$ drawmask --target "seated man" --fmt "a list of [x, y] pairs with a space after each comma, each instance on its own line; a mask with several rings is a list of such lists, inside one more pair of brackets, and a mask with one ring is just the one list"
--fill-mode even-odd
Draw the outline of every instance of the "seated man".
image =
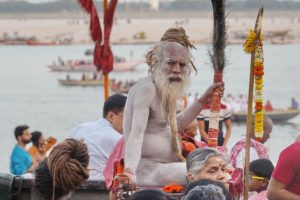
[[27, 125], [23, 125], [15, 128], [15, 137], [17, 141], [17, 143], [14, 148], [11, 155], [10, 166], [10, 172], [15, 175], [22, 175], [25, 173], [29, 172], [33, 172], [37, 165], [32, 163], [32, 159], [29, 153], [25, 150], [26, 144], [27, 144], [31, 142], [31, 135], [29, 131], [29, 127]]
[[200, 142], [195, 139], [197, 138], [195, 138], [198, 133], [197, 131], [198, 125], [198, 123], [196, 119], [195, 118], [192, 122], [181, 134], [182, 155], [186, 158], [189, 153], [196, 149], [200, 147], [207, 147], [207, 144], [201, 141]]
[[74, 129], [70, 137], [76, 139], [83, 139], [87, 145], [90, 157], [89, 168], [91, 170], [90, 175], [90, 179], [105, 180], [102, 173], [106, 165], [108, 159], [115, 146], [121, 137], [121, 135], [123, 132], [123, 112], [126, 100], [125, 96], [118, 94], [116, 94], [111, 96], [105, 101], [103, 111], [103, 118], [93, 122], [90, 122], [79, 125], [78, 127]]
[[183, 28], [171, 28], [166, 31], [160, 42], [155, 45], [148, 53], [146, 57], [146, 61], [149, 66], [149, 71], [150, 75], [138, 81], [130, 90], [124, 113], [124, 135], [126, 144], [124, 158], [125, 168], [124, 172], [129, 178], [127, 184], [129, 188], [134, 189], [136, 185], [143, 186], [162, 186], [174, 183], [184, 185], [186, 184], [186, 171], [185, 160], [181, 153], [180, 140], [179, 133], [183, 131], [196, 117], [200, 112], [205, 104], [209, 102], [213, 92], [216, 88], [221, 91], [218, 95], [222, 96], [223, 92], [223, 83], [218, 83], [214, 84], [195, 102], [183, 112], [176, 116], [176, 101], [184, 95], [189, 79], [189, 74], [194, 66], [191, 60], [191, 53], [189, 49], [193, 47], [190, 43], [186, 34]]

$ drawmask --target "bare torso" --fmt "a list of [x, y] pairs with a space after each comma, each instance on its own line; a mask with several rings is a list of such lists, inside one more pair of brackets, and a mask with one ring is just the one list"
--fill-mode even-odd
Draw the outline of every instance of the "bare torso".
[[[147, 78], [142, 79], [130, 90], [125, 108], [124, 117], [124, 134], [126, 143], [125, 154], [125, 168], [132, 170], [136, 177], [137, 184], [145, 186], [160, 186], [172, 183], [185, 184], [186, 180], [185, 176], [186, 172], [186, 167], [184, 162], [179, 162], [179, 161], [172, 149], [171, 129], [164, 115], [161, 102], [155, 86], [152, 79], [152, 76], [145, 77]], [[202, 108], [202, 105], [197, 103], [181, 115], [177, 117], [178, 125], [178, 129], [184, 128], [195, 118]]]

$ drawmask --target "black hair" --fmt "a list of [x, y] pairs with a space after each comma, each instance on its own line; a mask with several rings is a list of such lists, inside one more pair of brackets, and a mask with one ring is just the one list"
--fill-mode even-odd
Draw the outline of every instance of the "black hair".
[[103, 109], [103, 118], [106, 118], [108, 113], [110, 112], [110, 111], [115, 113], [116, 114], [124, 110], [125, 105], [127, 97], [123, 95], [119, 94], [115, 94], [111, 96], [105, 101]]
[[147, 190], [143, 190], [136, 192], [131, 196], [130, 196], [128, 200], [173, 200], [173, 198], [172, 198], [166, 194], [159, 190], [149, 189], [145, 189]]
[[254, 175], [269, 179], [271, 178], [272, 173], [274, 169], [274, 167], [271, 161], [267, 159], [259, 159], [252, 161], [250, 164], [250, 170]]
[[[207, 186], [212, 185], [218, 187], [222, 189], [222, 192], [226, 199], [227, 200], [232, 200], [232, 198], [229, 191], [227, 189], [224, 184], [218, 181], [209, 180], [205, 179], [201, 179], [203, 180], [199, 180], [192, 182], [185, 188], [183, 196], [189, 195], [188, 196], [190, 197], [184, 199], [192, 200], [203, 199], [203, 195], [200, 191], [198, 192], [195, 191], [193, 194], [189, 194], [189, 192], [198, 186]], [[217, 196], [217, 195], [214, 190], [214, 192], [212, 194], [212, 199], [216, 198]], [[209, 193], [205, 194], [208, 195], [208, 194]], [[206, 197], [208, 197], [207, 195]]]
[[42, 135], [43, 134], [39, 131], [35, 131], [31, 133], [31, 137], [32, 135], [31, 140], [32, 144], [37, 147], [39, 146], [38, 141]]
[[14, 132], [16, 140], [18, 140], [18, 136], [22, 136], [23, 135], [23, 131], [29, 129], [29, 126], [25, 125], [21, 125], [16, 127]]

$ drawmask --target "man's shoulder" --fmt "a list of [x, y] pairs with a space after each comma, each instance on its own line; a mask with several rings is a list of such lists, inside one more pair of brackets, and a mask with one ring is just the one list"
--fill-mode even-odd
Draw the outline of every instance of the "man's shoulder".
[[289, 157], [294, 157], [299, 151], [300, 153], [300, 142], [296, 142], [292, 144], [284, 149], [281, 153], [281, 155], [283, 155]]
[[16, 157], [24, 156], [24, 154], [28, 154], [29, 153], [18, 145], [15, 145], [12, 152], [12, 156], [18, 156]]
[[76, 138], [90, 133], [91, 133], [95, 130], [97, 130], [100, 126], [100, 129], [103, 125], [101, 124], [104, 124], [103, 119], [99, 119], [99, 120], [88, 122], [83, 123], [77, 126], [77, 127], [72, 130], [70, 137], [73, 138], [78, 139]]
[[156, 88], [151, 76], [147, 76], [139, 80], [131, 89], [129, 93], [129, 97], [130, 96], [134, 94], [138, 94], [138, 96], [141, 92], [144, 95], [154, 95], [156, 92]]

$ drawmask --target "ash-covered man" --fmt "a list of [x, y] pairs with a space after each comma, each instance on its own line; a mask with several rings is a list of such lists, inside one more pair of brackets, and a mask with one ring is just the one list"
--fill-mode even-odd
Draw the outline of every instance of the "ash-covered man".
[[124, 158], [125, 167], [124, 174], [130, 178], [126, 183], [129, 189], [134, 189], [136, 185], [143, 186], [161, 186], [172, 183], [182, 184], [186, 184], [186, 166], [181, 153], [179, 133], [187, 127], [196, 117], [202, 109], [203, 105], [208, 103], [215, 88], [221, 89], [220, 97], [223, 95], [223, 83], [217, 83], [210, 86], [204, 94], [193, 104], [185, 111], [176, 116], [176, 100], [182, 97], [189, 82], [189, 76], [192, 70], [196, 70], [192, 62], [190, 49], [195, 47], [189, 41], [184, 29], [182, 28], [172, 28], [167, 30], [161, 39], [146, 55], [146, 61], [149, 66], [149, 76], [138, 81], [130, 91], [128, 97], [124, 112], [124, 134], [126, 144]]

